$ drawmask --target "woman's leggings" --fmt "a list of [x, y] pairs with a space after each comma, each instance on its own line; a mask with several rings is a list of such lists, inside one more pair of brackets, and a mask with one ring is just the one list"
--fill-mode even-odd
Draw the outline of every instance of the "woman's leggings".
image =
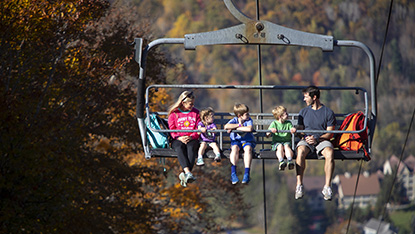
[[172, 147], [178, 155], [179, 162], [182, 167], [183, 168], [188, 167], [190, 171], [191, 171], [195, 163], [195, 159], [196, 159], [199, 146], [199, 141], [197, 140], [192, 140], [185, 144], [178, 140], [173, 140], [172, 145]]

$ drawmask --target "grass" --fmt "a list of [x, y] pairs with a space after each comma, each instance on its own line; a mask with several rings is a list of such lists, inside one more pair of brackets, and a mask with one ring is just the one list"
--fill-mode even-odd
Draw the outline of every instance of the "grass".
[[390, 217], [393, 222], [395, 226], [399, 228], [399, 233], [410, 233], [411, 227], [411, 220], [414, 215], [414, 211], [395, 211], [390, 214]]

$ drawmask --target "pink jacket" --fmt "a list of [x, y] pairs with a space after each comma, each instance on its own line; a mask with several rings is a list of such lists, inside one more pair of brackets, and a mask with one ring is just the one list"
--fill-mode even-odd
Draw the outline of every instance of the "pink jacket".
[[[199, 110], [195, 109], [197, 108], [192, 108], [192, 110], [188, 112], [183, 112], [179, 110], [178, 109], [174, 111], [169, 115], [168, 120], [169, 129], [172, 130], [198, 130], [197, 126], [200, 121]], [[198, 139], [200, 135], [196, 132], [172, 132], [170, 133], [173, 139], [177, 139], [178, 137], [187, 135], [192, 137], [192, 139]]]

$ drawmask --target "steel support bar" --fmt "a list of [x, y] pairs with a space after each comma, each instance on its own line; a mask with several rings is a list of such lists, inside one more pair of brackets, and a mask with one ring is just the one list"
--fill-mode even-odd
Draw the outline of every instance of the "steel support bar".
[[372, 51], [371, 52], [370, 48], [361, 42], [357, 41], [347, 40], [337, 40], [336, 42], [335, 40], [335, 45], [341, 47], [341, 46], [348, 47], [356, 47], [361, 49], [365, 52], [368, 57], [369, 61], [370, 77], [370, 84], [371, 106], [371, 114], [370, 119], [371, 119], [368, 127], [369, 131], [369, 137], [368, 142], [369, 146], [369, 150], [371, 149], [371, 145], [373, 140], [377, 119], [377, 96], [376, 75], [375, 62], [375, 58]]

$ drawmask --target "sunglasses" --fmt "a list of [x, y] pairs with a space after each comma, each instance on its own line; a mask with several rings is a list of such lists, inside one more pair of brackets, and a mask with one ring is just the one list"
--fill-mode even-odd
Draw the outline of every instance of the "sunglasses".
[[192, 98], [193, 100], [194, 95], [193, 97], [193, 92], [188, 93], [184, 98], [183, 98], [181, 102], [182, 102], [187, 98]]

